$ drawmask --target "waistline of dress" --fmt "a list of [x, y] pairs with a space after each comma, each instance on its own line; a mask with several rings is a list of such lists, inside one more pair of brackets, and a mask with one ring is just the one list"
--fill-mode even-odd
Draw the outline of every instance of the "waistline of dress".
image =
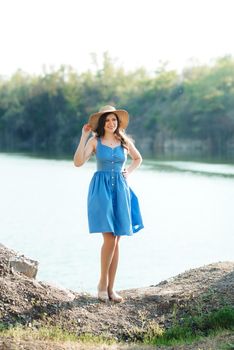
[[114, 170], [110, 169], [112, 170], [99, 170], [95, 171], [95, 175], [97, 173], [108, 173], [106, 174], [117, 173], [122, 174], [123, 170], [122, 169], [120, 170]]

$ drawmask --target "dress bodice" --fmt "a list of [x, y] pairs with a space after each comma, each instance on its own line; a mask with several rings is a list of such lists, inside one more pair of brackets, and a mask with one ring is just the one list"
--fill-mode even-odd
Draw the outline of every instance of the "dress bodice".
[[98, 138], [97, 141], [96, 153], [97, 165], [97, 170], [100, 171], [107, 171], [120, 172], [123, 170], [124, 166], [127, 156], [124, 149], [121, 145], [112, 148], [103, 144], [102, 143], [100, 138]]

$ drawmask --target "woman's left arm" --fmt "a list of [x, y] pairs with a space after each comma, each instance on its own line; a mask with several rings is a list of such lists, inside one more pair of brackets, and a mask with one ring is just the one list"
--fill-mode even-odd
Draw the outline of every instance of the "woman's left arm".
[[142, 159], [141, 155], [134, 145], [130, 140], [128, 146], [129, 147], [129, 151], [128, 152], [130, 156], [132, 159], [132, 161], [128, 167], [124, 172], [124, 176], [126, 177], [130, 174], [137, 168], [139, 167], [142, 161]]

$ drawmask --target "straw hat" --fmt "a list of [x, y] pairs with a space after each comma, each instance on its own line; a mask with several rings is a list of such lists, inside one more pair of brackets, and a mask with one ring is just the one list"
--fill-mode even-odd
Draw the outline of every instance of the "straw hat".
[[125, 110], [116, 110], [115, 107], [114, 107], [110, 105], [106, 105], [102, 107], [98, 110], [100, 111], [91, 115], [90, 115], [88, 123], [91, 127], [93, 132], [94, 131], [95, 131], [98, 125], [98, 121], [101, 115], [107, 112], [112, 112], [116, 114], [119, 118], [120, 124], [120, 128], [122, 129], [126, 129], [127, 126], [129, 121], [129, 116], [127, 111]]

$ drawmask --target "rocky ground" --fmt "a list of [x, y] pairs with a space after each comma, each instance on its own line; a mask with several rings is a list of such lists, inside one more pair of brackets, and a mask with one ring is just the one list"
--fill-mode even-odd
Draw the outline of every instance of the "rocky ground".
[[[165, 328], [170, 327], [175, 319], [181, 319], [187, 314], [194, 314], [216, 310], [225, 305], [234, 305], [234, 262], [219, 262], [186, 271], [174, 277], [149, 287], [120, 291], [120, 293], [124, 298], [124, 302], [119, 304], [111, 302], [105, 303], [99, 302], [96, 297], [83, 293], [78, 293], [65, 289], [60, 289], [48, 283], [38, 281], [34, 278], [28, 277], [23, 273], [18, 272], [9, 264], [13, 257], [18, 258], [19, 254], [0, 245], [0, 323], [11, 325], [19, 324], [28, 326], [36, 329], [43, 325], [56, 325], [80, 335], [89, 333], [91, 334], [128, 342], [141, 339], [143, 333], [153, 325], [157, 324]], [[25, 346], [11, 349], [32, 349]], [[3, 348], [3, 339], [0, 344]], [[52, 349], [60, 349], [59, 346]], [[72, 346], [66, 349], [73, 349]]]

